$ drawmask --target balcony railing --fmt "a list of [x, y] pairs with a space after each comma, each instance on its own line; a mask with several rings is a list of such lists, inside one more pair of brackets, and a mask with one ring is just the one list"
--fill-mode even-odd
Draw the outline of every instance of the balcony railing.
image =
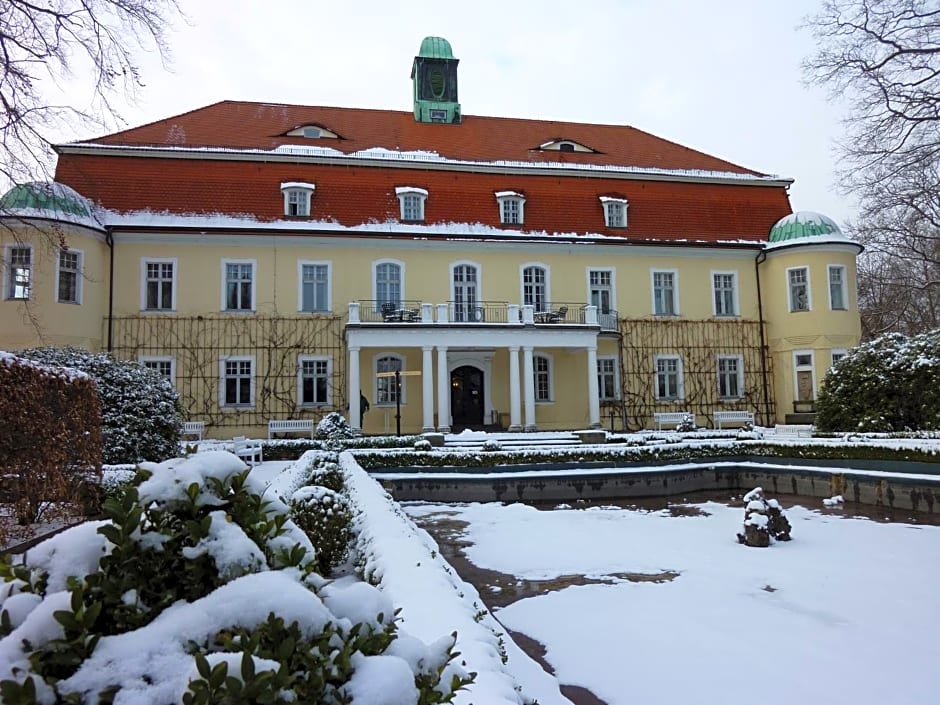
[[383, 301], [371, 300], [362, 300], [349, 303], [349, 323], [433, 324], [492, 324], [515, 325], [577, 325], [600, 326], [602, 330], [618, 330], [618, 313], [612, 309], [599, 314], [597, 307], [579, 302], [554, 302], [537, 310], [534, 306], [514, 304], [503, 301], [487, 301], [431, 303], [414, 300]]

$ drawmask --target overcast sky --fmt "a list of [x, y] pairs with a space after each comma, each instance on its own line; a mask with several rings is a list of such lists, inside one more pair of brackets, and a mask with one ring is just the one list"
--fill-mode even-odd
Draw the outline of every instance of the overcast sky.
[[660, 0], [501, 1], [351, 0], [328, 2], [319, 0], [182, 0], [189, 22], [178, 22], [169, 37], [173, 55], [169, 73], [155, 60], [146, 62], [140, 104], [122, 110], [129, 127], [226, 99], [333, 106], [412, 110], [410, 68], [424, 35], [448, 38], [459, 62], [459, 97], [464, 113], [629, 125], [758, 171], [795, 178], [790, 194], [793, 210], [817, 210], [842, 222], [854, 216], [854, 205], [836, 192], [834, 142], [840, 132], [840, 107], [830, 103], [824, 90], [803, 85], [799, 63], [813, 51], [812, 37], [798, 25], [822, 0]]

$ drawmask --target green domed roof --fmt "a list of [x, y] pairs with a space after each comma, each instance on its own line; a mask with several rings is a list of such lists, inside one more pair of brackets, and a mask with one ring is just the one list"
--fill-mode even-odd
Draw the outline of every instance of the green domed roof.
[[770, 230], [769, 239], [770, 243], [790, 241], [816, 236], [829, 235], [841, 239], [846, 239], [839, 227], [831, 218], [815, 212], [807, 211], [799, 211], [780, 219]]
[[91, 217], [91, 210], [86, 199], [72, 189], [56, 182], [32, 182], [15, 186], [0, 198], [0, 210], [10, 211], [19, 210], [38, 210], [84, 217]]
[[429, 36], [424, 38], [421, 44], [418, 56], [427, 58], [448, 59], [454, 59], [450, 43], [445, 38]]

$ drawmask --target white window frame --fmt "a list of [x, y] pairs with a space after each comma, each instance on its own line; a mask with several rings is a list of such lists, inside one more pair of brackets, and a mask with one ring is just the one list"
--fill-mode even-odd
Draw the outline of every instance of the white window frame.
[[[797, 373], [801, 371], [809, 371], [811, 374], [813, 394], [813, 399], [815, 399], [818, 390], [815, 363], [815, 351], [810, 349], [801, 349], [792, 351], [793, 377], [793, 401], [799, 400], [799, 390], [798, 377]], [[803, 364], [798, 364], [798, 358], [805, 355], [809, 357], [809, 363]]]
[[[286, 217], [297, 218], [310, 217], [312, 213], [311, 205], [312, 197], [316, 189], [316, 185], [312, 183], [300, 182], [282, 182], [280, 186], [284, 201], [284, 214]], [[291, 213], [291, 209], [292, 201], [298, 204], [298, 211], [302, 210], [306, 212]]]
[[[395, 191], [400, 203], [400, 219], [404, 222], [425, 222], [425, 205], [428, 195], [428, 190], [418, 187], [396, 187]], [[417, 199], [419, 217], [415, 218], [406, 218], [406, 202], [409, 197]]]
[[[716, 380], [719, 400], [738, 400], [744, 398], [744, 362], [743, 355], [739, 354], [720, 354], [716, 356]], [[730, 373], [721, 371], [722, 362], [732, 360], [736, 361], [735, 381], [738, 393], [735, 395], [724, 395], [721, 393], [722, 377]]]
[[[728, 318], [740, 317], [739, 292], [739, 279], [737, 270], [713, 270], [710, 274], [713, 312], [714, 317]], [[719, 276], [723, 277], [732, 276], [731, 303], [733, 311], [729, 312], [719, 311], [717, 291], [715, 278]]]
[[[526, 198], [522, 193], [511, 191], [502, 191], [494, 193], [498, 203], [499, 213], [499, 222], [503, 225], [524, 225], [525, 221], [524, 213]], [[516, 203], [518, 211], [518, 220], [514, 221], [506, 218], [508, 214], [506, 211], [507, 205], [514, 202]]]
[[[297, 267], [298, 302], [297, 307], [298, 312], [303, 313], [327, 313], [332, 311], [332, 262], [319, 260], [298, 260]], [[326, 266], [326, 295], [325, 308], [305, 309], [303, 305], [304, 301], [303, 295], [304, 287], [304, 280], [303, 271], [305, 266]]]
[[[525, 302], [525, 271], [529, 268], [540, 268], [544, 274], [544, 310], [549, 310], [551, 306], [551, 272], [550, 268], [547, 264], [540, 262], [527, 262], [520, 265], [519, 269], [520, 295], [519, 300], [521, 306], [527, 305]], [[533, 303], [533, 310], [537, 313], [540, 309], [536, 308]]]
[[[27, 243], [11, 243], [5, 246], [4, 253], [4, 279], [3, 284], [4, 288], [3, 295], [4, 300], [17, 301], [27, 301], [31, 299], [34, 285], [35, 262], [34, 261], [34, 250], [31, 244]], [[28, 281], [26, 287], [26, 296], [14, 296], [15, 280], [14, 271], [14, 264], [12, 260], [14, 250], [25, 250], [29, 252], [28, 277]]]
[[[651, 309], [654, 316], [674, 317], [680, 315], [679, 302], [679, 273], [677, 269], [660, 268], [650, 269], [651, 299]], [[672, 301], [673, 311], [670, 313], [661, 312], [657, 311], [656, 278], [656, 274], [671, 274], [673, 283], [672, 288]]]
[[[221, 311], [229, 313], [255, 313], [257, 306], [257, 277], [258, 273], [257, 260], [253, 259], [221, 259]], [[228, 302], [227, 295], [227, 265], [251, 265], [251, 307], [246, 309], [244, 308], [235, 308], [231, 309], [227, 307]]]
[[[812, 297], [810, 281], [810, 270], [808, 266], [800, 266], [798, 267], [791, 267], [786, 269], [787, 300], [790, 312], [803, 312], [812, 310]], [[792, 283], [791, 272], [803, 271], [805, 274], [806, 300], [806, 308], [798, 308], [795, 306], [794, 293], [794, 284]]]
[[148, 366], [150, 364], [169, 363], [170, 367], [170, 373], [166, 377], [175, 390], [176, 386], [176, 361], [175, 357], [169, 356], [160, 356], [140, 355], [137, 359], [140, 364], [153, 370], [158, 372], [160, 371]]
[[[403, 373], [406, 369], [406, 358], [402, 355], [396, 352], [390, 351], [386, 351], [374, 355], [372, 363], [374, 384], [372, 397], [374, 401], [372, 407], [378, 407], [387, 408], [396, 406], [396, 402], [394, 398], [388, 398], [379, 392], [386, 386], [381, 380], [389, 380], [387, 385], [394, 385], [394, 377], [378, 378], [380, 360], [387, 358], [397, 359], [400, 364], [400, 369]], [[401, 398], [400, 402], [402, 406], [406, 405], [406, 385], [403, 378], [401, 386]]]
[[[619, 369], [617, 356], [598, 355], [596, 358], [597, 362], [597, 373], [598, 395], [599, 401], [618, 401], [621, 397], [621, 391], [619, 377]], [[602, 377], [612, 375], [613, 392], [613, 396], [604, 396], [604, 386], [602, 382]], [[612, 369], [610, 373], [602, 370], [602, 362], [612, 364]]]
[[[220, 408], [227, 409], [239, 409], [254, 408], [256, 397], [256, 380], [257, 372], [256, 359], [254, 355], [246, 355], [242, 356], [227, 356], [220, 358], [220, 373], [219, 404]], [[251, 372], [249, 390], [249, 403], [226, 403], [226, 389], [227, 373], [226, 366], [228, 362], [233, 362], [238, 363], [245, 362], [249, 362]], [[235, 378], [240, 379], [242, 375], [238, 374]]]
[[406, 280], [405, 275], [406, 273], [405, 262], [400, 260], [385, 258], [386, 259], [374, 260], [372, 263], [372, 298], [375, 302], [376, 310], [380, 309], [382, 301], [379, 300], [377, 275], [379, 266], [384, 265], [396, 265], [399, 270], [399, 300], [398, 305], [407, 300], [406, 296], [405, 285]]
[[[628, 227], [628, 213], [629, 203], [627, 199], [614, 197], [602, 197], [598, 197], [601, 202], [604, 216], [605, 227], [616, 229], [624, 229]], [[622, 223], [615, 223], [612, 217], [612, 210], [617, 210], [622, 217]]]
[[[178, 258], [164, 258], [142, 257], [140, 261], [141, 280], [140, 293], [140, 310], [143, 312], [175, 312], [177, 308], [178, 266]], [[168, 264], [172, 265], [172, 277], [170, 281], [171, 293], [171, 305], [169, 309], [160, 307], [154, 308], [148, 308], [148, 286], [149, 282], [148, 273], [148, 264], [164, 265]], [[157, 280], [158, 281], [167, 281], [162, 279]]]
[[[588, 267], [585, 272], [586, 276], [586, 300], [592, 305], [594, 305], [591, 297], [591, 293], [594, 286], [591, 281], [591, 275], [594, 273], [601, 273], [608, 274], [610, 282], [609, 285], [610, 298], [609, 307], [610, 311], [617, 310], [616, 301], [616, 269], [611, 267]], [[597, 312], [599, 316], [605, 314], [601, 306], [597, 306]], [[604, 285], [598, 285], [599, 288]]]
[[[83, 301], [84, 257], [84, 252], [73, 248], [61, 248], [56, 251], [55, 286], [55, 302], [76, 305], [81, 305]], [[61, 259], [63, 255], [76, 255], [75, 280], [75, 294], [74, 299], [62, 299], [60, 296], [60, 278], [62, 271], [62, 264]]]
[[[657, 401], [668, 402], [677, 401], [683, 401], [685, 397], [684, 380], [684, 368], [682, 356], [673, 354], [661, 354], [654, 357], [654, 396]], [[659, 365], [660, 361], [676, 361], [676, 368], [675, 372], [677, 384], [677, 396], [660, 396], [660, 375], [669, 375], [674, 373], [667, 370], [661, 371]]]
[[[844, 265], [827, 265], [827, 286], [829, 298], [829, 309], [835, 311], [846, 311], [849, 309], [848, 302], [847, 269]], [[839, 271], [841, 276], [840, 289], [840, 293], [842, 300], [842, 305], [838, 307], [834, 305], [832, 293], [833, 293], [833, 286], [832, 275], [833, 271]]]
[[450, 300], [455, 303], [453, 305], [452, 316], [454, 321], [474, 321], [470, 308], [465, 301], [462, 313], [465, 314], [464, 318], [459, 318], [456, 298], [456, 283], [454, 280], [455, 272], [458, 267], [471, 267], [475, 269], [476, 274], [474, 308], [482, 306], [482, 302], [484, 299], [482, 295], [482, 265], [477, 262], [466, 260], [458, 260], [449, 264], [449, 278], [448, 283], [450, 294]]
[[[554, 363], [552, 354], [544, 352], [538, 352], [533, 354], [533, 385], [536, 404], [549, 404], [554, 403], [555, 399], [554, 376]], [[547, 398], [540, 397], [538, 380], [540, 374], [546, 375]], [[539, 360], [544, 360], [546, 364], [546, 368], [543, 372], [539, 370]]]
[[[328, 356], [304, 355], [299, 355], [297, 366], [297, 406], [305, 408], [331, 406], [333, 401], [332, 387], [331, 382], [333, 374], [333, 362], [332, 357]], [[305, 402], [303, 398], [303, 389], [305, 377], [303, 367], [305, 362], [311, 362], [315, 363], [326, 362], [326, 371], [324, 375], [326, 382], [326, 399], [322, 401]], [[314, 395], [316, 395], [316, 379], [320, 376], [315, 373], [312, 378], [314, 381]]]
[[840, 360], [848, 355], [848, 349], [830, 349], [830, 369], [837, 363], [836, 356], [838, 356]]

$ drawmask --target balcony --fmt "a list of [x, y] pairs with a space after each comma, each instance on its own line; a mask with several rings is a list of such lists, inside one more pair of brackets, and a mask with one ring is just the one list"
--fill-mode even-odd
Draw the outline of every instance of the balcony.
[[595, 306], [578, 302], [555, 302], [538, 311], [532, 306], [523, 306], [502, 301], [490, 301], [431, 303], [414, 300], [387, 302], [372, 300], [362, 300], [349, 303], [349, 325], [367, 324], [402, 325], [427, 324], [457, 326], [495, 325], [568, 326], [597, 326], [604, 332], [616, 331], [618, 327], [618, 316], [616, 310], [608, 310], [600, 314]]

